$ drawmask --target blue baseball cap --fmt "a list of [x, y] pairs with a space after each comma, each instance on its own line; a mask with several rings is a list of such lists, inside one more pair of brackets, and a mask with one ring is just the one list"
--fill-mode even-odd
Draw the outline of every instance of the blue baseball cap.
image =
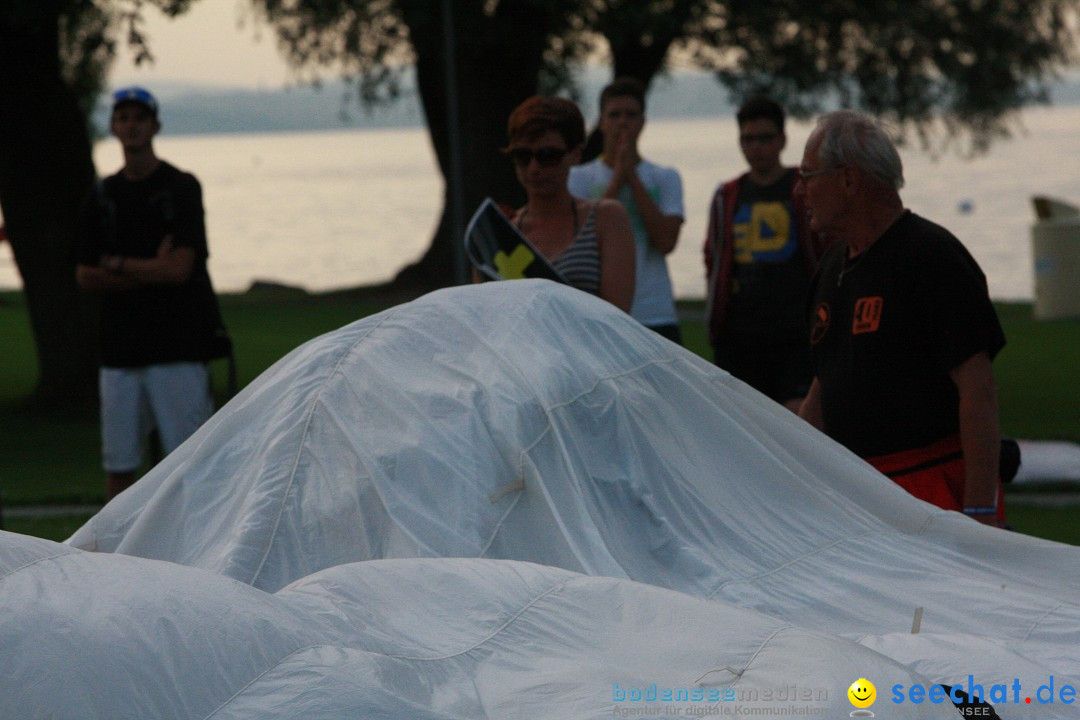
[[144, 88], [136, 86], [129, 87], [120, 89], [114, 92], [112, 97], [113, 103], [112, 108], [114, 112], [117, 107], [125, 103], [137, 103], [147, 108], [156, 119], [158, 112], [158, 103], [152, 94]]

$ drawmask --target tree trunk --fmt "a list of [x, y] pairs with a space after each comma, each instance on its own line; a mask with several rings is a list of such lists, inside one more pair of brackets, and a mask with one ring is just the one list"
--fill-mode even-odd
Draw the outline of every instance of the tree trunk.
[[74, 279], [74, 237], [79, 208], [94, 176], [91, 147], [85, 120], [72, 93], [61, 78], [58, 49], [58, 12], [54, 3], [42, 3], [24, 14], [17, 27], [8, 17], [0, 18], [0, 201], [9, 238], [24, 287], [37, 353], [39, 374], [36, 397], [53, 401], [82, 400], [96, 396], [96, 304], [79, 292]]
[[[470, 37], [469, 45], [457, 44], [456, 64], [461, 156], [464, 164], [462, 192], [466, 217], [488, 196], [499, 202], [516, 205], [524, 201], [524, 194], [517, 181], [511, 163], [498, 150], [506, 144], [506, 120], [513, 109], [537, 90], [547, 32], [551, 19], [536, 2], [499, 3], [493, 16], [485, 15], [482, 2], [454, 0], [452, 4], [457, 38]], [[437, 160], [446, 182], [443, 211], [432, 245], [420, 260], [400, 272], [393, 284], [420, 292], [455, 284], [455, 245], [463, 242], [451, 226], [451, 164], [444, 35], [438, 4], [424, 0], [405, 4], [403, 13], [417, 58], [418, 87]]]

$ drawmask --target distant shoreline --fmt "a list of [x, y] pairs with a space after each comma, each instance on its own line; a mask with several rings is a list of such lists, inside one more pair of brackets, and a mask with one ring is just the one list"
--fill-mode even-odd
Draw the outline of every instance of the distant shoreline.
[[[328, 130], [371, 130], [385, 128], [416, 128], [426, 126], [416, 91], [408, 83], [398, 100], [367, 108], [356, 101], [355, 94], [342, 80], [334, 80], [317, 87], [303, 85], [271, 90], [171, 84], [151, 89], [158, 95], [162, 106], [161, 115], [165, 133], [171, 136], [240, 133], [310, 132]], [[727, 91], [709, 72], [679, 70], [657, 78], [649, 97], [649, 117], [653, 119], [691, 118], [731, 118], [735, 107], [728, 98]], [[580, 78], [581, 105], [590, 124], [596, 120], [595, 97], [607, 76], [593, 69]], [[1080, 104], [1080, 76], [1064, 78], [1051, 84], [1051, 108]], [[109, 108], [107, 98], [102, 97], [94, 114], [95, 127], [107, 128]]]

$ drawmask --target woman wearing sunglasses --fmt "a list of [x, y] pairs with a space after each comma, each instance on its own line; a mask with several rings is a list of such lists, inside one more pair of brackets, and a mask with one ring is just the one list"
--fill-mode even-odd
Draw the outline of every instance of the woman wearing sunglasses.
[[599, 296], [625, 311], [629, 311], [634, 294], [635, 248], [627, 212], [617, 201], [606, 199], [595, 201], [576, 198], [566, 189], [570, 168], [579, 162], [585, 138], [584, 119], [574, 102], [561, 98], [534, 96], [521, 104], [511, 113], [508, 123], [509, 145], [503, 150], [513, 161], [517, 177], [526, 192], [528, 202], [514, 214], [513, 222], [535, 247], [574, 287]]

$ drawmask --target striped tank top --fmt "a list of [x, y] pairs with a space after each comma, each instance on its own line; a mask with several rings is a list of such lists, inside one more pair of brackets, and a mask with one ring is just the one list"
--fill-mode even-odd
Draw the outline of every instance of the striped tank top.
[[595, 226], [596, 203], [590, 209], [583, 225], [575, 235], [567, 249], [555, 258], [550, 260], [551, 265], [560, 272], [570, 285], [583, 291], [598, 295], [600, 290], [600, 258]]

